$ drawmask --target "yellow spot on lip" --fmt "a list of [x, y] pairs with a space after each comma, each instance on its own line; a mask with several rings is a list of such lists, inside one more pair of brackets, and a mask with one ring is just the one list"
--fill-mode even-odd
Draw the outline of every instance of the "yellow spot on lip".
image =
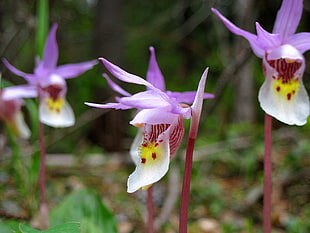
[[300, 80], [291, 78], [289, 81], [285, 82], [284, 83], [283, 78], [278, 78], [280, 79], [274, 79], [272, 83], [273, 83], [272, 87], [276, 94], [280, 96], [280, 97], [289, 101], [293, 99], [298, 91], [299, 87], [299, 81]]
[[156, 163], [162, 158], [163, 154], [164, 153], [163, 148], [159, 143], [155, 142], [145, 142], [140, 146], [140, 150], [141, 164], [147, 165], [151, 165]]
[[62, 108], [64, 105], [64, 99], [62, 98], [52, 99], [54, 98], [47, 98], [46, 101], [47, 107], [48, 105], [49, 110], [54, 112], [59, 113]]

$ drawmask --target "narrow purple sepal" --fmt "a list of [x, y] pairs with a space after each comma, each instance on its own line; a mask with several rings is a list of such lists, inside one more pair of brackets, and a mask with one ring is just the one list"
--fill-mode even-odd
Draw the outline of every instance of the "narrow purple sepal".
[[113, 90], [118, 93], [124, 96], [127, 96], [128, 97], [132, 95], [126, 91], [118, 85], [112, 81], [108, 75], [104, 73], [103, 76], [107, 81], [109, 85], [112, 89]]
[[2, 60], [6, 67], [13, 73], [18, 76], [22, 77], [30, 83], [35, 82], [36, 78], [33, 74], [31, 74], [25, 73], [19, 70], [10, 64], [7, 59], [3, 58]]
[[[180, 92], [174, 92], [166, 91], [167, 95], [172, 98], [175, 98], [177, 102], [181, 103], [192, 104], [194, 100], [196, 95], [196, 91]], [[204, 94], [203, 98], [206, 99], [214, 98], [214, 95], [209, 93], [204, 93]]]
[[286, 43], [291, 45], [297, 49], [302, 53], [306, 52], [306, 51], [310, 50], [310, 33], [308, 32], [301, 32], [303, 33], [299, 33], [295, 34], [286, 40]]
[[264, 51], [262, 47], [257, 42], [257, 36], [253, 34], [241, 29], [235, 25], [231, 22], [225, 17], [217, 10], [213, 8], [210, 9], [222, 20], [222, 21], [227, 28], [232, 32], [237, 35], [239, 35], [243, 37], [248, 40], [254, 53], [259, 57], [263, 57], [264, 53]]
[[192, 138], [196, 138], [198, 132], [198, 128], [201, 114], [202, 108], [204, 91], [207, 77], [208, 73], [208, 68], [206, 68], [199, 82], [196, 96], [194, 101], [191, 107], [192, 111], [192, 114], [191, 123], [189, 136]]
[[10, 100], [20, 98], [30, 98], [37, 97], [38, 95], [37, 90], [34, 86], [30, 85], [19, 85], [17, 86], [7, 87], [3, 93], [3, 97], [2, 95], [3, 100]]
[[91, 107], [102, 108], [106, 109], [105, 108], [122, 109], [121, 110], [131, 109], [132, 107], [125, 105], [124, 105], [120, 103], [112, 103], [102, 104], [92, 103], [86, 102], [84, 104], [89, 106]]
[[164, 107], [170, 105], [168, 96], [165, 100], [162, 96], [163, 95], [165, 94], [159, 95], [157, 94], [159, 93], [153, 90], [147, 90], [149, 91], [140, 92], [133, 95], [129, 97], [124, 97], [119, 99], [119, 100], [122, 104], [131, 106], [131, 107], [140, 109], [159, 108]]
[[176, 114], [174, 114], [168, 111], [170, 110], [166, 108], [157, 108], [155, 109], [144, 109], [140, 111], [136, 114], [134, 118], [130, 123], [131, 124], [135, 126], [143, 124], [148, 124], [152, 125], [159, 124], [170, 124], [179, 116]]
[[272, 34], [263, 29], [258, 22], [256, 22], [257, 40], [258, 40], [257, 43], [261, 45], [259, 46], [264, 49], [266, 51], [273, 48], [280, 46], [282, 42], [282, 38], [281, 35], [277, 34]]
[[42, 63], [44, 68], [48, 70], [52, 70], [56, 67], [58, 58], [58, 46], [56, 40], [56, 32], [58, 25], [55, 23], [54, 23], [48, 35], [45, 45]]
[[155, 51], [154, 47], [149, 47], [150, 53], [150, 57], [149, 64], [146, 76], [146, 80], [154, 86], [163, 91], [165, 90], [165, 83], [163, 75], [158, 65], [156, 58]]
[[303, 0], [283, 0], [280, 8], [277, 14], [277, 15], [274, 26], [273, 33], [282, 35], [283, 39], [285, 39], [289, 37], [294, 34], [300, 21], [302, 15], [303, 5]]
[[55, 73], [65, 79], [74, 78], [85, 72], [90, 69], [99, 62], [97, 60], [93, 60], [91, 61], [78, 63], [62, 65], [56, 67], [54, 73]]
[[110, 73], [114, 76], [120, 80], [125, 82], [130, 83], [136, 84], [143, 85], [151, 89], [155, 89], [155, 87], [151, 84], [137, 75], [131, 74], [125, 71], [119, 67], [113, 64], [107, 60], [103, 58], [99, 58]]

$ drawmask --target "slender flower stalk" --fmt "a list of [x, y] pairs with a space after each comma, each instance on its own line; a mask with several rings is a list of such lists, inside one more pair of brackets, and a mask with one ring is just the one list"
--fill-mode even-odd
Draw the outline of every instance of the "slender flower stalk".
[[272, 117], [266, 113], [265, 118], [265, 141], [264, 162], [264, 190], [263, 211], [263, 225], [264, 233], [270, 233], [271, 231], [271, 209], [272, 204], [271, 200], [272, 188], [272, 162], [271, 158], [272, 150]]
[[43, 123], [39, 121], [39, 138], [40, 156], [39, 181], [40, 201], [40, 207], [39, 211], [40, 217], [40, 224], [42, 229], [47, 229], [49, 226], [49, 213], [47, 205], [46, 192], [46, 155], [45, 148], [44, 131], [44, 127]]
[[186, 153], [185, 165], [183, 182], [181, 198], [180, 214], [179, 225], [179, 233], [187, 233], [188, 217], [188, 209], [190, 193], [190, 186], [192, 170], [192, 166], [194, 147], [198, 132], [198, 128], [202, 109], [203, 99], [203, 95], [207, 76], [208, 72], [208, 67], [204, 72], [201, 79], [199, 83], [199, 88], [198, 88], [196, 97], [192, 106], [191, 105], [192, 113], [189, 136]]
[[148, 233], [154, 233], [154, 212], [153, 195], [153, 186], [151, 186], [147, 191], [147, 202], [148, 218]]
[[192, 169], [192, 165], [193, 155], [195, 140], [194, 138], [189, 137], [187, 146], [185, 164], [184, 174], [182, 190], [181, 199], [180, 211], [179, 228], [179, 232], [182, 233], [187, 233], [188, 217], [188, 211], [190, 192], [190, 188]]
[[[41, 229], [47, 229], [49, 226], [49, 212], [47, 204], [46, 193], [46, 152], [45, 147], [44, 130], [44, 126], [40, 120], [38, 120], [38, 129], [40, 155], [39, 178], [39, 190], [40, 200], [39, 215], [40, 225]], [[36, 39], [37, 53], [41, 60], [44, 52], [44, 45], [48, 29], [48, 21], [49, 23], [48, 16], [48, 0], [39, 0], [37, 4], [37, 30]], [[39, 111], [38, 113], [38, 119], [41, 119]], [[41, 101], [39, 97], [39, 102]], [[40, 92], [39, 95], [40, 97]]]

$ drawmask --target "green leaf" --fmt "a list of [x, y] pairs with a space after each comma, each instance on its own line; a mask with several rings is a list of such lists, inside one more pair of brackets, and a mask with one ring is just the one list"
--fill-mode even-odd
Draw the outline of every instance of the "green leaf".
[[47, 230], [43, 231], [43, 233], [80, 233], [80, 224], [78, 223], [68, 223], [64, 224], [61, 225], [57, 226], [56, 226]]
[[5, 224], [1, 224], [0, 227], [0, 232], [3, 233], [12, 233], [12, 229], [7, 225]]
[[51, 211], [50, 220], [52, 226], [60, 224], [67, 222], [81, 222], [81, 233], [117, 233], [117, 230], [115, 218], [112, 212], [104, 205], [100, 196], [96, 193], [88, 189], [82, 189], [71, 194], [66, 197], [55, 209]]
[[81, 220], [82, 230], [82, 232], [88, 233], [87, 232], [93, 233], [96, 232], [102, 232], [102, 230], [101, 230], [99, 225], [96, 225], [93, 221], [88, 218], [85, 218]]
[[78, 223], [67, 223], [65, 224], [64, 224], [42, 231], [37, 230], [23, 224], [20, 224], [19, 228], [20, 232], [14, 232], [17, 233], [80, 233], [80, 224]]
[[0, 218], [0, 232], [3, 233], [9, 233], [16, 232], [19, 228], [19, 226], [20, 222], [14, 220], [2, 221]]
[[34, 229], [26, 225], [22, 224], [20, 224], [19, 227], [20, 232], [23, 233], [41, 233], [41, 231]]

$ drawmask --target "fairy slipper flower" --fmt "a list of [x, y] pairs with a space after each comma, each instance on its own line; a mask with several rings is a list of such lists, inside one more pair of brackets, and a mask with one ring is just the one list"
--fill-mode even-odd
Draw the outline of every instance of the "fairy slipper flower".
[[[187, 119], [191, 118], [192, 112], [191, 107], [187, 105], [193, 103], [196, 95], [196, 91], [190, 92], [171, 92], [165, 90], [165, 85], [164, 78], [159, 68], [156, 60], [154, 48], [150, 47], [150, 57], [146, 80], [123, 70], [119, 67], [102, 58], [100, 59], [111, 74], [121, 81], [145, 86], [147, 90], [132, 95], [113, 82], [107, 75], [104, 75], [112, 89], [124, 97], [116, 97], [117, 102], [104, 104], [85, 103], [90, 106], [100, 108], [129, 109], [136, 108], [138, 111], [134, 118], [129, 122], [134, 126], [139, 127], [138, 133], [133, 142], [130, 150], [130, 154], [136, 166], [134, 172], [129, 176], [127, 184], [127, 192], [132, 193], [140, 189], [147, 189], [149, 186], [158, 181], [167, 173], [170, 161], [175, 154], [182, 140], [184, 133], [184, 124], [183, 119]], [[213, 98], [213, 94], [202, 93], [201, 98]]]
[[[71, 126], [75, 123], [75, 118], [71, 107], [68, 103], [65, 98], [67, 90], [66, 81], [64, 80], [76, 77], [81, 74], [90, 69], [98, 62], [96, 61], [91, 61], [57, 66], [58, 54], [58, 46], [56, 40], [56, 36], [57, 24], [54, 24], [49, 32], [45, 46], [42, 60], [38, 61], [33, 74], [25, 73], [13, 67], [5, 58], [3, 61], [7, 68], [13, 73], [24, 78], [30, 86], [36, 87], [37, 91], [37, 97], [39, 97], [39, 117], [41, 122], [52, 127], [66, 127]], [[21, 95], [23, 94], [17, 93], [15, 95]]]
[[302, 54], [310, 49], [310, 33], [305, 32], [299, 33], [295, 33], [298, 25], [301, 18], [303, 6], [303, 0], [283, 0], [280, 10], [278, 11], [274, 26], [272, 33], [267, 32], [261, 27], [259, 23], [256, 23], [256, 27], [257, 35], [250, 33], [239, 28], [232, 23], [215, 9], [211, 9], [222, 21], [229, 30], [234, 33], [243, 37], [248, 40], [254, 53], [259, 57], [263, 59], [263, 69], [265, 77], [265, 81], [259, 91], [259, 101], [262, 108], [266, 113], [287, 124], [292, 125], [305, 125], [309, 114], [309, 100], [308, 95], [302, 81], [303, 74], [305, 69], [305, 60]]
[[[26, 139], [30, 137], [30, 131], [24, 120], [23, 115], [21, 111], [21, 108], [24, 103], [22, 99], [20, 98], [16, 98], [11, 96], [12, 89], [13, 88], [9, 87], [0, 90], [0, 119], [2, 119], [8, 126], [16, 136]], [[32, 97], [34, 93], [33, 91], [29, 90], [27, 92], [27, 87], [24, 87], [26, 90], [27, 95]]]

